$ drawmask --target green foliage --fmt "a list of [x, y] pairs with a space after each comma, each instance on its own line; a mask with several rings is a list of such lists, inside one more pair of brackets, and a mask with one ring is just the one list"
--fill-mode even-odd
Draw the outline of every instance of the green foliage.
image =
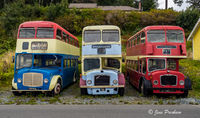
[[176, 23], [176, 18], [179, 14], [179, 13], [169, 9], [170, 10], [152, 10], [149, 12], [142, 12], [141, 15], [141, 22], [142, 26], [155, 25], [175, 25]]
[[200, 14], [199, 10], [197, 9], [187, 9], [186, 11], [182, 11], [178, 17], [176, 19], [176, 24], [181, 27], [185, 29], [186, 33], [186, 38], [189, 34], [189, 33], [193, 28], [199, 18]]
[[142, 5], [143, 11], [150, 11], [152, 9], [156, 9], [158, 5], [158, 0], [142, 0]]
[[192, 88], [196, 90], [199, 90], [200, 88], [200, 61], [198, 61], [190, 59], [183, 59], [185, 60], [181, 60], [180, 63], [180, 71], [184, 73], [184, 75], [189, 77], [191, 79], [192, 83]]

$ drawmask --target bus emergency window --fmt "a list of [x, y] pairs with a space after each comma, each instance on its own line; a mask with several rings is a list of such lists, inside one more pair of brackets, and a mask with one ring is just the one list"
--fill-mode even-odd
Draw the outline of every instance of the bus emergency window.
[[100, 42], [101, 38], [101, 31], [99, 30], [85, 30], [84, 33], [84, 42], [88, 42], [86, 43], [91, 42]]
[[35, 29], [33, 28], [21, 28], [19, 32], [19, 38], [34, 38], [35, 36]]

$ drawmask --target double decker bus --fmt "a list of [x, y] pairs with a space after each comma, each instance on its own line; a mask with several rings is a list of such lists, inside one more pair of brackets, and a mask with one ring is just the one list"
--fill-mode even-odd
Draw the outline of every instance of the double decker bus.
[[112, 94], [118, 94], [122, 96], [124, 95], [125, 80], [124, 76], [121, 71], [122, 60], [121, 41], [120, 31], [119, 27], [110, 25], [100, 25], [98, 26], [88, 26], [84, 28], [82, 34], [83, 38], [82, 43], [82, 75], [80, 78], [80, 83], [81, 93], [82, 95], [87, 94], [93, 95]]
[[15, 58], [14, 77], [12, 81], [12, 90], [14, 95], [19, 95], [23, 92], [30, 91], [38, 91], [50, 93], [53, 95], [59, 94], [62, 89], [68, 85], [74, 82], [78, 79], [78, 58], [80, 54], [79, 50], [79, 46], [78, 39], [70, 33], [57, 24], [52, 22], [46, 21], [31, 21], [22, 23], [19, 27], [17, 39]]
[[179, 60], [182, 59], [187, 58], [186, 53], [186, 43], [185, 38], [184, 31], [181, 27], [175, 26], [148, 26], [143, 29], [128, 39], [127, 44], [126, 67], [127, 70], [126, 75], [127, 80], [141, 92], [145, 96], [149, 95], [153, 93], [166, 94], [178, 94], [184, 97], [188, 96], [188, 92], [191, 88], [191, 82], [189, 78], [185, 77], [183, 73], [179, 72]]

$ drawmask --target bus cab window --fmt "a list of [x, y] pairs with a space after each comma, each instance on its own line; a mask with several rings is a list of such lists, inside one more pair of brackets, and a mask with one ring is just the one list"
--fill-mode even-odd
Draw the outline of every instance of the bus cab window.
[[57, 28], [56, 39], [62, 40], [62, 32], [59, 28], [58, 30]]
[[172, 59], [167, 59], [167, 69], [172, 70], [176, 70], [176, 60]]
[[120, 67], [120, 61], [117, 59], [108, 58], [104, 60], [105, 66], [108, 67], [119, 69]]
[[40, 55], [35, 55], [34, 58], [34, 66], [38, 67], [42, 66], [42, 56]]

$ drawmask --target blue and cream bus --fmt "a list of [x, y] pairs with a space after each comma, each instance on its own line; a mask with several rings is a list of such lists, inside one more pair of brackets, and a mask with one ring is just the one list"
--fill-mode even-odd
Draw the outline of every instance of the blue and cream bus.
[[82, 38], [82, 75], [80, 78], [80, 82], [81, 94], [83, 95], [88, 94], [93, 95], [114, 94], [118, 94], [122, 96], [124, 95], [125, 80], [124, 76], [121, 71], [122, 59], [121, 40], [120, 31], [119, 27], [110, 25], [100, 25], [98, 26], [88, 26], [83, 29]]
[[59, 94], [62, 89], [68, 85], [76, 81], [78, 76], [78, 58], [80, 53], [79, 50], [79, 46], [78, 39], [70, 33], [55, 23], [47, 21], [32, 21], [28, 22], [24, 22], [19, 26], [17, 42], [16, 47], [15, 60], [14, 77], [12, 81], [12, 90], [14, 95], [20, 95], [20, 93], [28, 91], [37, 91], [46, 92], [50, 93], [54, 95]]

